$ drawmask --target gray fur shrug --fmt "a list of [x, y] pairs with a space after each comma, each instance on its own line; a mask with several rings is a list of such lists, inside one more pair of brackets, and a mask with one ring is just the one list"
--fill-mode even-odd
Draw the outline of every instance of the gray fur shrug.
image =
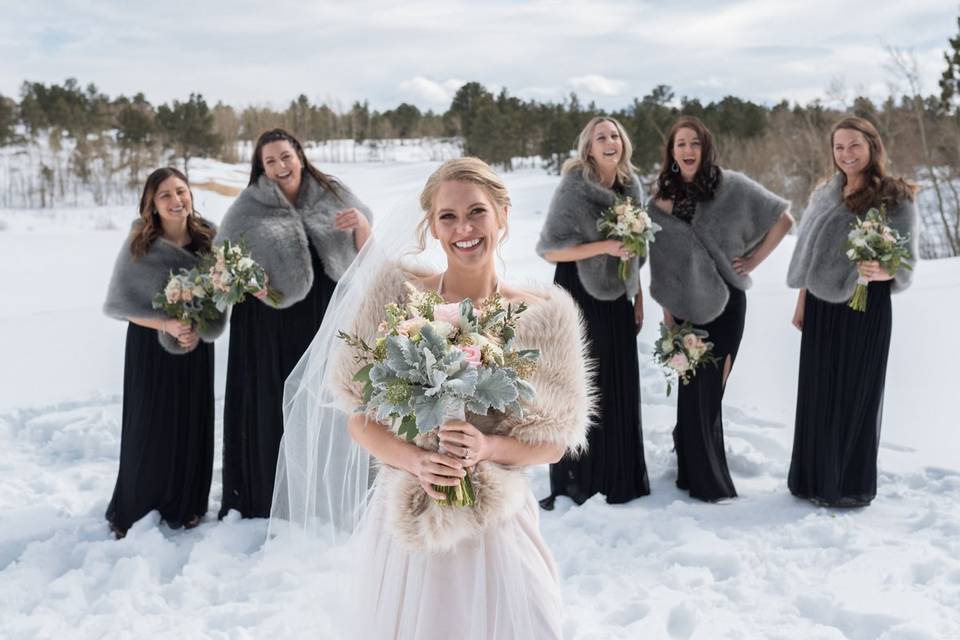
[[233, 242], [245, 241], [252, 258], [265, 269], [272, 287], [282, 294], [281, 308], [286, 308], [305, 298], [312, 286], [314, 277], [308, 242], [312, 242], [328, 276], [338, 281], [357, 254], [352, 232], [337, 230], [333, 219], [338, 211], [351, 207], [357, 208], [371, 221], [372, 213], [345, 185], [339, 183], [339, 198], [325, 190], [313, 177], [305, 172], [296, 208], [290, 204], [274, 181], [263, 175], [240, 194], [225, 214], [216, 242], [228, 239]]
[[[845, 302], [852, 297], [858, 276], [855, 264], [846, 257], [846, 240], [856, 215], [845, 206], [842, 197], [843, 177], [837, 174], [813, 192], [799, 224], [797, 243], [788, 269], [787, 284], [793, 288], [806, 288], [818, 298], [833, 303]], [[910, 252], [913, 257], [918, 256], [917, 207], [912, 200], [904, 198], [898, 205], [887, 209], [888, 224], [902, 234], [910, 234]], [[912, 270], [899, 269], [891, 283], [891, 291], [895, 293], [908, 288], [912, 281]], [[911, 265], [915, 265], [915, 257]]]
[[726, 283], [744, 291], [752, 285], [751, 277], [738, 275], [732, 267], [732, 259], [751, 253], [791, 204], [739, 172], [722, 169], [722, 178], [712, 200], [699, 202], [692, 224], [688, 224], [663, 211], [652, 198], [648, 204], [651, 219], [662, 227], [650, 247], [651, 295], [660, 305], [677, 317], [699, 324], [707, 323], [721, 314], [728, 302], [729, 292]]
[[[537, 255], [544, 257], [547, 251], [563, 249], [606, 239], [596, 227], [603, 211], [613, 205], [617, 197], [616, 192], [584, 177], [582, 169], [573, 169], [562, 178], [552, 197], [544, 225], [536, 249]], [[639, 291], [639, 269], [643, 262], [640, 258], [633, 258], [628, 280], [624, 283], [619, 276], [619, 258], [608, 255], [599, 255], [577, 261], [578, 275], [586, 291], [596, 298], [602, 300], [614, 300], [625, 294], [632, 297]], [[643, 195], [639, 180], [635, 174], [629, 184], [624, 187], [626, 197], [630, 197], [638, 204], [642, 202]]]
[[[468, 414], [467, 419], [481, 431], [512, 436], [527, 444], [556, 443], [577, 454], [586, 447], [586, 432], [595, 401], [590, 368], [579, 309], [568, 294], [558, 287], [545, 287], [533, 292], [546, 300], [532, 305], [519, 319], [515, 342], [519, 347], [540, 349], [540, 363], [531, 381], [536, 390], [535, 400], [524, 405], [523, 417], [493, 412], [486, 416]], [[485, 528], [514, 516], [522, 507], [530, 490], [524, 469], [483, 460], [472, 470], [471, 475], [477, 498], [474, 508], [455, 508], [439, 506], [421, 488], [416, 478], [407, 472], [384, 465], [379, 466], [375, 490], [386, 498], [388, 525], [395, 536], [412, 549], [440, 551], [452, 548], [465, 539], [479, 537]], [[404, 283], [415, 277], [391, 262], [360, 304], [351, 331], [371, 343], [376, 337], [378, 324], [385, 319], [384, 306], [391, 302], [402, 302], [406, 294]], [[362, 386], [351, 378], [358, 367], [349, 348], [343, 345], [332, 354], [333, 387], [341, 407], [352, 413], [361, 403]], [[436, 437], [426, 433], [418, 442], [423, 448], [436, 450]]]
[[[135, 261], [130, 249], [130, 238], [126, 238], [117, 257], [103, 308], [104, 315], [124, 321], [130, 318], [166, 319], [170, 317], [162, 310], [153, 308], [152, 301], [157, 294], [163, 291], [171, 272], [176, 272], [181, 268], [191, 269], [199, 264], [199, 256], [160, 237], [145, 255]], [[218, 320], [208, 322], [206, 328], [198, 333], [203, 341], [212, 342], [222, 333], [225, 325], [225, 316]], [[176, 355], [188, 353], [171, 335], [157, 331], [159, 343], [167, 351]], [[139, 219], [132, 224], [131, 235], [138, 232], [143, 223]], [[214, 225], [204, 219], [203, 223], [215, 231]]]

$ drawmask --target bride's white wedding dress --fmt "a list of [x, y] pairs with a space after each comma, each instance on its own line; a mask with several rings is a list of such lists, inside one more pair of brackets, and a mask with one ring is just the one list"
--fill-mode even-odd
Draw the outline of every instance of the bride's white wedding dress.
[[[355, 606], [343, 628], [343, 638], [414, 640], [450, 639], [489, 640], [548, 640], [561, 637], [562, 612], [557, 568], [539, 530], [539, 511], [524, 470], [483, 460], [470, 472], [478, 503], [472, 507], [439, 506], [428, 497], [412, 474], [385, 466], [378, 469], [348, 435], [345, 419], [361, 404], [361, 386], [351, 378], [358, 367], [349, 347], [335, 337], [340, 329], [373, 342], [388, 302], [402, 302], [406, 294], [405, 283], [418, 277], [383, 258], [373, 269], [366, 251], [340, 282], [321, 330], [287, 383], [285, 398], [285, 433], [279, 460], [271, 524], [272, 536], [290, 535], [287, 528], [311, 533], [354, 532], [343, 549], [356, 563], [350, 600]], [[510, 436], [529, 444], [555, 443], [575, 452], [583, 448], [593, 399], [578, 308], [566, 292], [553, 286], [530, 291], [539, 300], [518, 318], [516, 346], [540, 351], [540, 363], [530, 380], [537, 392], [533, 401], [524, 404], [524, 416], [491, 412], [491, 416], [466, 415], [480, 431]]]

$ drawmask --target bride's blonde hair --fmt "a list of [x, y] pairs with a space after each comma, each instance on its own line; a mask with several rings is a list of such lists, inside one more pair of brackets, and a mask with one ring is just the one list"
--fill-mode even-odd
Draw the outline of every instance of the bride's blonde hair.
[[467, 182], [479, 186], [488, 196], [494, 206], [498, 221], [503, 230], [499, 243], [502, 244], [508, 236], [507, 219], [507, 208], [511, 203], [507, 189], [502, 180], [486, 162], [474, 157], [465, 157], [446, 161], [428, 178], [420, 197], [420, 203], [424, 215], [417, 227], [418, 246], [421, 252], [426, 249], [427, 232], [431, 230], [434, 212], [434, 198], [442, 183], [450, 181]]

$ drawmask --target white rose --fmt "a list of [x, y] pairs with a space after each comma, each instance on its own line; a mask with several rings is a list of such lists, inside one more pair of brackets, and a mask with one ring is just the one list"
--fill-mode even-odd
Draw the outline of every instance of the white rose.
[[455, 329], [453, 325], [447, 322], [434, 320], [428, 323], [437, 334], [443, 338], [447, 339], [454, 333]]

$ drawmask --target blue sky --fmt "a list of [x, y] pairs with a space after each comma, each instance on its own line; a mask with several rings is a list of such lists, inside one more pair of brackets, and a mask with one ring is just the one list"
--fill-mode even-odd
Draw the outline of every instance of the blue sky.
[[945, 0], [859, 2], [843, 0], [757, 0], [664, 2], [607, 0], [561, 2], [492, 0], [312, 2], [308, 0], [117, 2], [61, 0], [27, 2], [0, 0], [4, 17], [0, 30], [0, 94], [18, 97], [22, 81], [60, 82], [71, 76], [112, 96], [142, 92], [155, 104], [200, 91], [210, 102], [283, 106], [300, 94], [346, 108], [355, 100], [368, 99], [375, 108], [390, 108], [404, 101], [442, 112], [461, 83], [472, 80], [527, 98], [557, 101], [573, 91], [608, 108], [623, 107], [658, 84], [669, 84], [677, 94], [708, 100], [733, 95], [769, 104], [785, 99], [802, 102], [837, 94], [865, 94], [880, 100], [890, 93], [886, 45], [913, 51], [927, 92], [934, 92], [948, 38], [957, 34], [958, 6]]

